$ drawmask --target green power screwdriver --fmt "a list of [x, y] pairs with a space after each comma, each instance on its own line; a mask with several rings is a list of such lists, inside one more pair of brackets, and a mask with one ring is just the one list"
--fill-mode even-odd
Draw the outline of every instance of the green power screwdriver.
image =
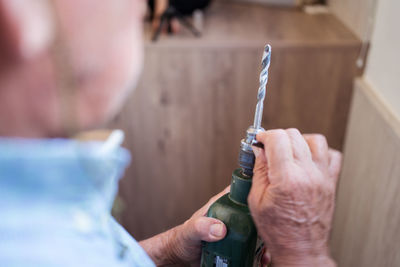
[[257, 103], [253, 125], [248, 128], [246, 134], [245, 138], [241, 140], [239, 159], [239, 168], [233, 171], [232, 176], [230, 193], [223, 196], [211, 205], [206, 216], [219, 219], [226, 225], [227, 229], [226, 237], [222, 240], [214, 243], [202, 242], [201, 267], [247, 267], [260, 266], [263, 248], [263, 244], [258, 238], [257, 231], [251, 216], [247, 203], [247, 198], [251, 188], [255, 157], [252, 148], [253, 145], [262, 147], [262, 144], [256, 141], [256, 134], [262, 130], [261, 124], [263, 108], [263, 104], [266, 92], [266, 86], [268, 79], [268, 69], [270, 64], [271, 52], [271, 45], [265, 45], [262, 61], [262, 69], [260, 75], [260, 85], [257, 97]]

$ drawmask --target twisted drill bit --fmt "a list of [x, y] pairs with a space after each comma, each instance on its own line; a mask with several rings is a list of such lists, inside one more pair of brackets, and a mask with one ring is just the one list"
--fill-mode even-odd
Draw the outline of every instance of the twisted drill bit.
[[253, 127], [257, 130], [261, 128], [261, 123], [263, 112], [263, 104], [265, 97], [266, 91], [266, 87], [268, 80], [268, 70], [270, 65], [271, 53], [271, 45], [267, 44], [264, 49], [264, 51], [262, 59], [262, 69], [260, 75], [260, 85], [258, 91], [256, 108], [254, 120]]
[[246, 176], [252, 177], [253, 173], [253, 169], [255, 162], [255, 157], [253, 152], [252, 147], [253, 146], [263, 147], [263, 144], [256, 141], [256, 136], [258, 132], [263, 131], [261, 124], [262, 117], [263, 113], [263, 103], [265, 98], [267, 81], [268, 81], [268, 70], [270, 65], [271, 53], [271, 46], [266, 44], [264, 51], [261, 64], [262, 64], [262, 69], [260, 75], [260, 85], [258, 90], [256, 111], [255, 112], [254, 123], [247, 129], [245, 138], [241, 140], [241, 143], [239, 155], [239, 165], [242, 169], [243, 174]]

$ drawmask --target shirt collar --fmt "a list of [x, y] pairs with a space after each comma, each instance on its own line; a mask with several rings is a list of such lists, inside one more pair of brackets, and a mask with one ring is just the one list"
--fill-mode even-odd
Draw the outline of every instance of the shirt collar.
[[11, 138], [0, 138], [0, 195], [6, 194], [13, 199], [18, 200], [19, 196], [24, 195], [24, 200], [28, 196], [34, 201], [47, 201], [68, 203], [85, 202], [95, 199], [101, 202], [110, 210], [118, 187], [118, 181], [130, 160], [129, 152], [119, 146], [120, 141], [114, 140], [121, 136], [121, 132], [114, 132], [106, 142], [90, 141], [85, 142], [68, 139], [33, 139]]

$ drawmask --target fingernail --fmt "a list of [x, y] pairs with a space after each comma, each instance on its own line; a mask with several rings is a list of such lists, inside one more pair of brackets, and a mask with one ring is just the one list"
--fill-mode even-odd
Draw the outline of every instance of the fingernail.
[[261, 152], [261, 148], [254, 146], [252, 146], [253, 153], [255, 154], [255, 157], [258, 157]]
[[224, 235], [224, 228], [222, 224], [220, 223], [215, 224], [211, 225], [210, 230], [210, 234], [216, 237], [220, 237]]

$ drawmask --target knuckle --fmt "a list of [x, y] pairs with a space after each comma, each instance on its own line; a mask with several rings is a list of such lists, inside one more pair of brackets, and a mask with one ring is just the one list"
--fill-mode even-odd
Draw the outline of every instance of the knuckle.
[[286, 134], [286, 131], [282, 129], [272, 129], [274, 130], [270, 130], [266, 131], [266, 134], [269, 136], [281, 136]]
[[257, 133], [257, 137], [264, 138], [268, 135], [268, 131], [264, 131]]
[[342, 153], [339, 151], [334, 149], [330, 149], [330, 151], [333, 157], [337, 158], [340, 162], [342, 158]]
[[315, 134], [312, 136], [312, 140], [318, 145], [327, 145], [327, 140], [325, 136], [321, 134]]
[[274, 130], [269, 130], [265, 132], [265, 139], [270, 141], [273, 142], [276, 140], [281, 139], [283, 137], [287, 136], [287, 132], [285, 130], [281, 129], [272, 129]]
[[256, 135], [256, 139], [259, 141], [264, 143], [266, 141], [268, 134], [268, 133], [264, 131], [265, 132], [260, 132]]
[[290, 134], [301, 135], [300, 131], [296, 128], [289, 128], [285, 131], [288, 131], [286, 132]]
[[202, 220], [200, 219], [196, 219], [198, 220], [195, 220], [192, 226], [194, 231], [197, 233], [201, 233], [204, 227], [203, 226], [204, 224]]
[[271, 129], [273, 130], [268, 130], [264, 132], [261, 132], [257, 134], [257, 140], [258, 140], [264, 143], [273, 142], [278, 139], [283, 138], [281, 137], [287, 136], [287, 132], [285, 130], [281, 129]]

